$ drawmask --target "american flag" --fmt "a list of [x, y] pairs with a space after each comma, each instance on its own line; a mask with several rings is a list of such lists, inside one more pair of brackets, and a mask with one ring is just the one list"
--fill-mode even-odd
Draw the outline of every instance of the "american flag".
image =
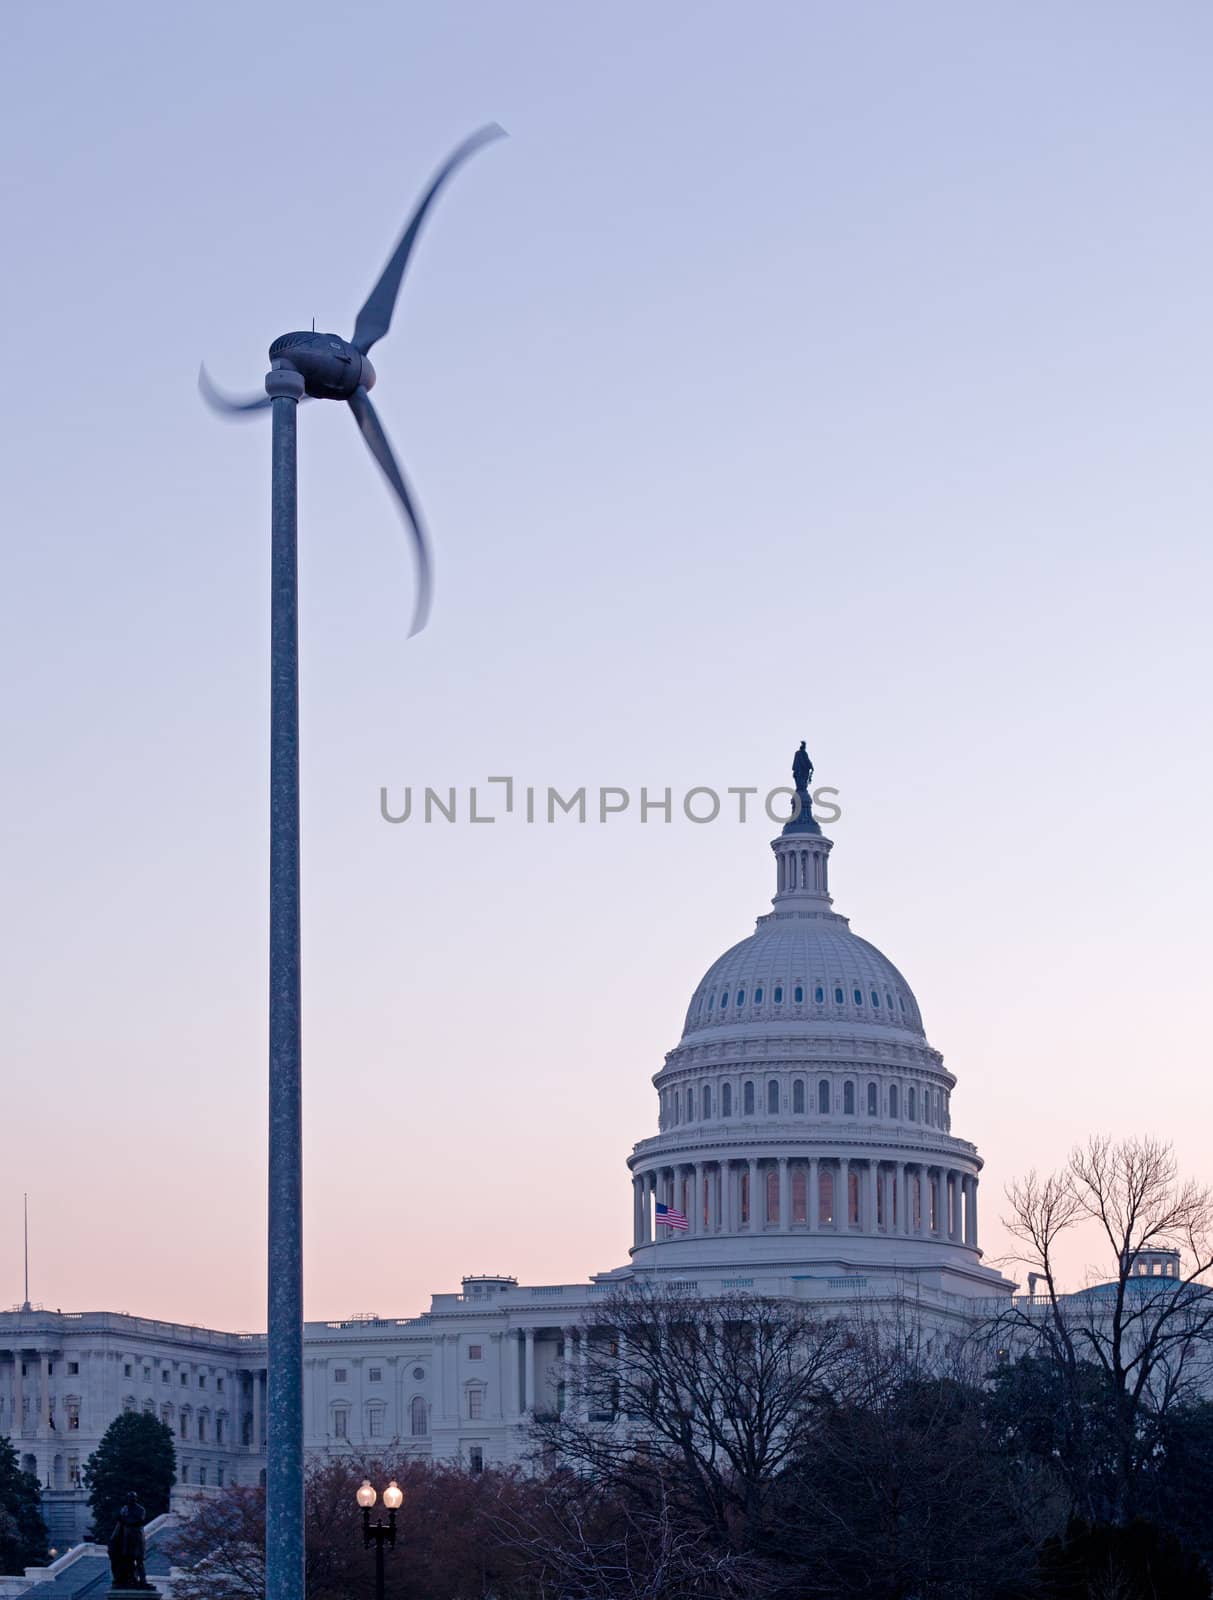
[[658, 1201], [655, 1205], [656, 1217], [656, 1222], [676, 1230], [688, 1231], [688, 1221], [686, 1216], [682, 1211]]

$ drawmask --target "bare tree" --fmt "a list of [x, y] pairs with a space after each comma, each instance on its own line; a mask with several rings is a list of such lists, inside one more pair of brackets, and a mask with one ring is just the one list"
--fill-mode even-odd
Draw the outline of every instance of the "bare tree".
[[[1043, 1179], [1032, 1173], [1007, 1191], [1011, 1209], [1005, 1224], [1024, 1249], [1016, 1258], [1045, 1286], [1029, 1305], [1015, 1305], [997, 1320], [999, 1338], [1009, 1334], [1017, 1348], [1044, 1358], [1063, 1381], [1058, 1393], [1066, 1405], [1058, 1456], [1076, 1491], [1077, 1508], [1088, 1517], [1125, 1521], [1135, 1513], [1138, 1481], [1153, 1447], [1153, 1428], [1176, 1407], [1194, 1401], [1209, 1377], [1213, 1345], [1213, 1289], [1207, 1280], [1213, 1265], [1213, 1191], [1180, 1177], [1172, 1147], [1145, 1137], [1116, 1143], [1099, 1136], [1072, 1153], [1063, 1171]], [[1058, 1280], [1058, 1246], [1078, 1225], [1095, 1223], [1109, 1250], [1111, 1275], [1077, 1293], [1065, 1293]], [[1103, 1477], [1092, 1469], [1092, 1450], [1108, 1448], [1105, 1439], [1092, 1440], [1089, 1405], [1092, 1370], [1099, 1378], [1112, 1418], [1111, 1471]], [[1142, 1275], [1141, 1266], [1153, 1252], [1170, 1253], [1166, 1272]], [[1083, 1500], [1082, 1474], [1089, 1488]]]
[[564, 1363], [564, 1409], [534, 1422], [536, 1452], [549, 1463], [590, 1471], [601, 1481], [650, 1506], [664, 1500], [727, 1546], [744, 1548], [757, 1528], [774, 1480], [798, 1454], [825, 1401], [848, 1381], [854, 1336], [841, 1320], [819, 1320], [799, 1303], [742, 1294], [704, 1300], [686, 1292], [643, 1285], [619, 1291], [597, 1310]]
[[662, 1487], [647, 1506], [585, 1476], [561, 1472], [544, 1481], [540, 1500], [516, 1501], [497, 1518], [502, 1541], [521, 1557], [536, 1600], [757, 1600], [771, 1588], [771, 1574], [765, 1563], [721, 1546], [701, 1527], [688, 1527], [677, 1515]]

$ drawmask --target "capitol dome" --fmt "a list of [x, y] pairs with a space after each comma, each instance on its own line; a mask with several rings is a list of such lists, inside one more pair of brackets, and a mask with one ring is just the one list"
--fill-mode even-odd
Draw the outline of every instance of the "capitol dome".
[[945, 1273], [953, 1290], [972, 1295], [1006, 1283], [982, 1264], [977, 1241], [977, 1188], [982, 1162], [974, 1144], [952, 1135], [951, 1100], [956, 1081], [926, 1037], [916, 997], [899, 969], [834, 910], [829, 888], [830, 842], [813, 818], [807, 792], [798, 780], [801, 800], [772, 847], [777, 891], [754, 931], [712, 962], [692, 995], [679, 1041], [652, 1080], [659, 1096], [658, 1132], [632, 1149], [634, 1266], [784, 1270], [792, 1281], [810, 1264], [829, 1273]]
[[754, 934], [733, 946], [710, 967], [691, 998], [682, 1037], [685, 1042], [707, 1031], [709, 1036], [755, 1023], [794, 1024], [810, 1028], [847, 1021], [861, 1026], [923, 1037], [921, 1016], [914, 995], [902, 974], [874, 945], [852, 933], [845, 918], [832, 916], [813, 921], [786, 922], [763, 918]]

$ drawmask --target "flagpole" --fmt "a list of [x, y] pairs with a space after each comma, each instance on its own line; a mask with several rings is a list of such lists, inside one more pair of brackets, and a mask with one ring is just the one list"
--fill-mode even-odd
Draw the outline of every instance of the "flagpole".
[[22, 1309], [25, 1313], [31, 1310], [29, 1295], [29, 1249], [28, 1226], [28, 1195], [26, 1192], [23, 1196], [24, 1258], [24, 1297]]

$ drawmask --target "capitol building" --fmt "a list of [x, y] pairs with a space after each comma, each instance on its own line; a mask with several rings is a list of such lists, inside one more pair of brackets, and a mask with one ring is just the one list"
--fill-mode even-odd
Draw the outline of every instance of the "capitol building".
[[[696, 1295], [769, 1294], [890, 1319], [912, 1310], [928, 1339], [945, 1341], [977, 1314], [1006, 1304], [1015, 1286], [982, 1261], [979, 1226], [980, 1157], [976, 1145], [952, 1132], [954, 1076], [928, 1040], [916, 999], [901, 971], [832, 907], [831, 849], [805, 802], [772, 843], [775, 895], [753, 931], [711, 964], [690, 999], [682, 1035], [654, 1076], [657, 1130], [629, 1153], [633, 1242], [628, 1262], [579, 1284], [525, 1285], [508, 1276], [463, 1278], [459, 1293], [438, 1293], [422, 1316], [309, 1322], [305, 1331], [305, 1432], [312, 1452], [411, 1453], [480, 1467], [520, 1460], [528, 1449], [527, 1420], [562, 1403], [561, 1366], [595, 1335], [595, 1307], [629, 1281], [677, 1286]], [[258, 1483], [265, 1465], [265, 1337], [183, 1326], [108, 1311], [63, 1313], [24, 1306], [0, 1315], [0, 1428], [41, 1483], [53, 1543], [78, 1539], [89, 1521], [80, 1471], [116, 1414], [140, 1410], [162, 1418], [175, 1433], [181, 1488], [204, 1496], [225, 1485]]]

